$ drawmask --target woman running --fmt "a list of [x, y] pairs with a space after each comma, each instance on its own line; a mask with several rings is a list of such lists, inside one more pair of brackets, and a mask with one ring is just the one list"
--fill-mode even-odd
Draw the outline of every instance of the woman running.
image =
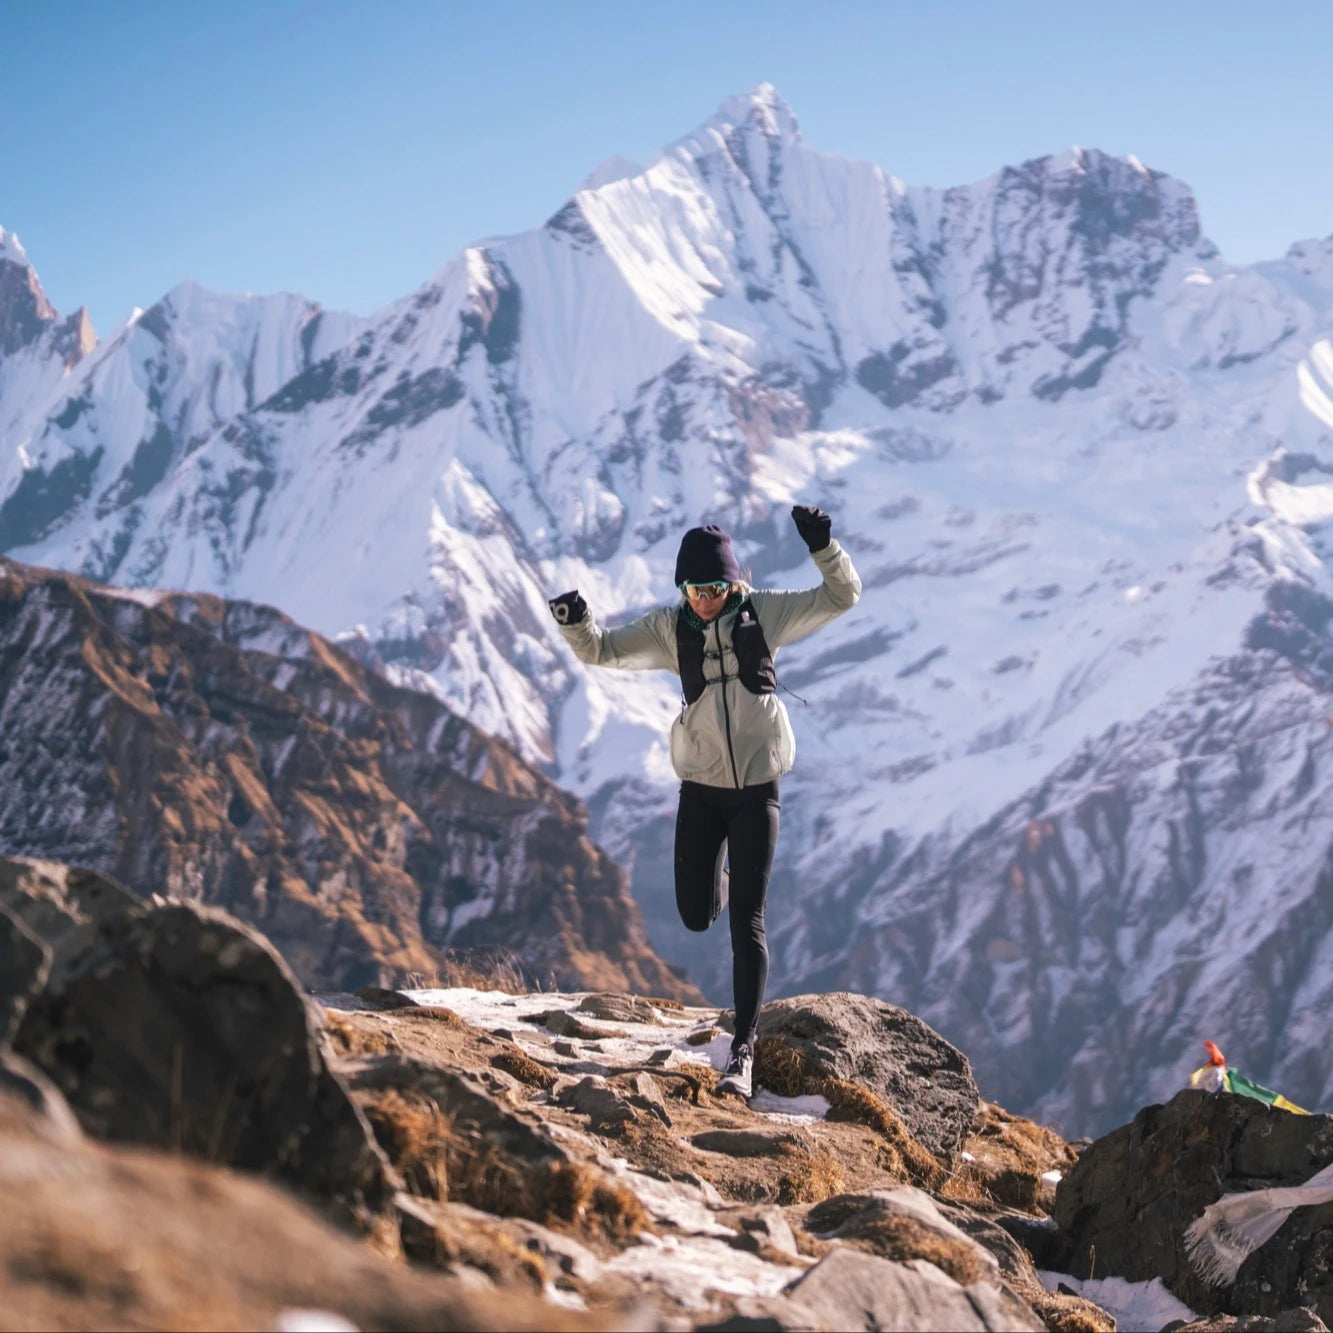
[[684, 702], [670, 732], [670, 757], [681, 782], [675, 837], [675, 891], [680, 920], [692, 931], [707, 931], [729, 898], [735, 1022], [731, 1055], [718, 1088], [750, 1098], [756, 1028], [770, 967], [765, 931], [765, 902], [779, 827], [779, 778], [794, 765], [795, 741], [786, 709], [778, 698], [774, 659], [778, 648], [803, 637], [856, 605], [862, 586], [849, 557], [831, 537], [831, 518], [817, 507], [795, 506], [791, 515], [823, 578], [821, 586], [803, 591], [754, 591], [742, 578], [729, 535], [717, 526], [694, 527], [683, 536], [674, 577], [684, 599], [616, 629], [599, 629], [577, 589], [552, 599], [548, 605], [579, 660], [606, 667], [673, 670], [681, 677]]

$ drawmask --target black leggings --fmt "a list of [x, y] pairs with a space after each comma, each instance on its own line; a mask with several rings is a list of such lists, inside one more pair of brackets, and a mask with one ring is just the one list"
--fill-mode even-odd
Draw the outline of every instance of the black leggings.
[[777, 781], [737, 789], [714, 787], [687, 781], [681, 783], [675, 840], [675, 882], [678, 911], [685, 926], [692, 931], [706, 931], [721, 913], [725, 857], [729, 865], [729, 913], [733, 958], [733, 985], [735, 1012], [735, 1042], [753, 1042], [770, 963], [765, 932], [765, 903], [779, 827], [779, 792]]

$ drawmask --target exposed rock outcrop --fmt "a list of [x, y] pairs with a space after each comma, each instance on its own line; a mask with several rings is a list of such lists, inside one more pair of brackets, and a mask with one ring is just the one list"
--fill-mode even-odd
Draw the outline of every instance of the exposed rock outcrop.
[[1333, 1116], [1293, 1114], [1246, 1097], [1184, 1090], [1165, 1105], [1145, 1107], [1131, 1122], [1092, 1144], [1057, 1187], [1053, 1213], [1064, 1242], [1062, 1268], [1079, 1278], [1095, 1271], [1143, 1282], [1158, 1277], [1192, 1309], [1211, 1316], [1275, 1317], [1308, 1305], [1327, 1323], [1333, 1318], [1333, 1281], [1327, 1264], [1333, 1219], [1333, 1205], [1297, 1209], [1271, 1239], [1248, 1255], [1233, 1285], [1204, 1281], [1186, 1250], [1185, 1229], [1223, 1195], [1301, 1184], [1333, 1161]]
[[770, 1002], [761, 1012], [760, 1038], [769, 1038], [799, 1053], [811, 1074], [858, 1083], [887, 1100], [919, 1142], [938, 1155], [951, 1156], [973, 1124], [980, 1098], [966, 1057], [915, 1016], [901, 1008], [867, 996], [845, 993], [805, 995]]
[[320, 1031], [294, 978], [266, 939], [216, 909], [177, 904], [148, 907], [133, 906], [65, 936], [49, 981], [26, 1010], [14, 1038], [14, 1050], [40, 1068], [62, 1092], [87, 1132], [100, 1139], [169, 1149], [270, 1177], [324, 1206], [332, 1215], [369, 1231], [387, 1209], [396, 1183], [359, 1110], [329, 1070], [321, 1050]]

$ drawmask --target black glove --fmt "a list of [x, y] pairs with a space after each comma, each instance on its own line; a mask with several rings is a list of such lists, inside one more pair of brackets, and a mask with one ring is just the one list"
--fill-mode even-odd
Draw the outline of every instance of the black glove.
[[819, 508], [811, 506], [795, 505], [791, 511], [793, 521], [801, 538], [805, 543], [812, 554], [824, 549], [829, 545], [831, 537], [831, 517]]
[[576, 589], [549, 600], [548, 605], [555, 620], [562, 625], [578, 624], [585, 619], [588, 609], [585, 601]]

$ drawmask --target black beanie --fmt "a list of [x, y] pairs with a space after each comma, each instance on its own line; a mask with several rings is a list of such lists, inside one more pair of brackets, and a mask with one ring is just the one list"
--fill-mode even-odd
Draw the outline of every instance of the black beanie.
[[732, 583], [741, 582], [741, 574], [729, 536], [721, 527], [709, 525], [688, 530], [681, 541], [675, 569], [675, 582], [678, 587], [685, 582], [702, 583], [722, 580]]

